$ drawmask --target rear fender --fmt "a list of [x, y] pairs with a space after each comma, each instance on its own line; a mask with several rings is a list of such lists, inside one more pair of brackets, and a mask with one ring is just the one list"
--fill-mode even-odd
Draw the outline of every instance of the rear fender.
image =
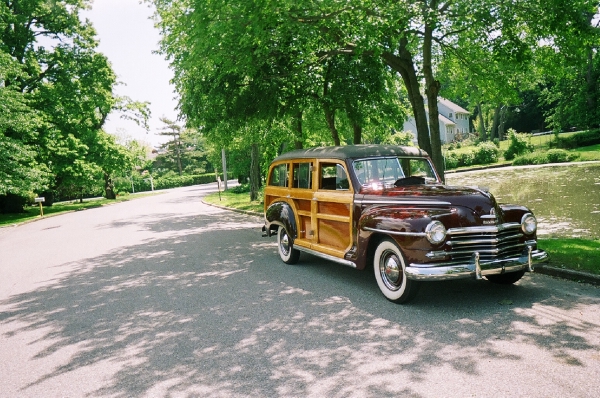
[[284, 227], [290, 236], [294, 239], [297, 237], [297, 225], [292, 206], [286, 202], [280, 201], [271, 204], [267, 209], [265, 213], [266, 227], [269, 236], [273, 235], [277, 228]]

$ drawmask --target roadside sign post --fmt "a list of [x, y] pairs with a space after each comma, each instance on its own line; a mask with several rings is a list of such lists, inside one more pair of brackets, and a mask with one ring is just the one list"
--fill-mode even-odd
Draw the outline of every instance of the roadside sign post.
[[221, 190], [220, 188], [221, 184], [221, 180], [220, 176], [217, 176], [218, 188], [219, 195], [219, 199], [220, 201], [222, 200], [221, 197]]
[[43, 217], [43, 210], [42, 203], [45, 202], [45, 197], [37, 197], [34, 199], [36, 203], [39, 203], [40, 211], [40, 217]]

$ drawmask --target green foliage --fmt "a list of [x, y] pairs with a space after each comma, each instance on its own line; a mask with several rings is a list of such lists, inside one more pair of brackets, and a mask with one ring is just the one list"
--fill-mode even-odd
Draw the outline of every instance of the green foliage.
[[547, 151], [536, 151], [532, 153], [525, 154], [515, 158], [512, 163], [514, 165], [537, 165], [551, 163], [559, 163], [570, 162], [575, 160], [580, 156], [575, 153], [571, 153], [565, 150], [561, 149], [552, 149]]
[[509, 145], [508, 149], [504, 152], [504, 158], [507, 160], [511, 160], [518, 156], [525, 154], [534, 150], [534, 146], [529, 143], [527, 134], [516, 133], [514, 130], [510, 129], [508, 138], [509, 140]]
[[512, 163], [514, 166], [525, 165], [536, 165], [545, 164], [549, 163], [547, 152], [541, 151], [539, 152], [535, 152], [522, 155], [515, 158]]
[[[178, 176], [176, 173], [172, 172], [161, 177], [152, 178], [154, 189], [157, 190], [189, 186], [201, 184], [214, 183], [216, 180], [214, 173], [203, 174], [199, 175], [188, 175]], [[118, 177], [114, 179], [115, 191], [118, 192], [127, 192], [131, 193], [136, 192], [143, 192], [150, 191], [152, 187], [149, 174], [141, 175], [138, 173], [134, 173], [133, 175], [125, 177]]]
[[80, 196], [101, 191], [104, 185], [108, 187], [111, 176], [132, 168], [132, 160], [129, 152], [101, 130], [109, 113], [117, 108], [129, 112], [130, 117], [143, 121], [149, 116], [144, 105], [127, 99], [118, 99], [112, 93], [117, 80], [106, 57], [96, 51], [97, 43], [94, 30], [89, 23], [80, 18], [79, 12], [90, 4], [87, 0], [69, 0], [61, 1], [30, 0], [5, 2], [0, 4], [0, 126], [0, 195], [16, 194], [27, 197], [31, 191], [40, 192], [50, 189], [62, 196]]
[[569, 162], [577, 159], [578, 154], [572, 154], [565, 150], [561, 149], [550, 149], [547, 153], [547, 158], [550, 163], [560, 163]]
[[494, 163], [498, 161], [499, 152], [499, 148], [495, 144], [491, 142], [482, 142], [477, 145], [474, 157], [474, 164], [487, 164]]
[[586, 131], [562, 137], [561, 136], [557, 136], [554, 141], [550, 142], [550, 147], [568, 149], [572, 149], [599, 144], [600, 144], [600, 129], [596, 129], [594, 130]]
[[382, 143], [384, 144], [404, 146], [412, 146], [414, 137], [411, 132], [396, 132], [396, 133], [389, 135], [385, 137]]

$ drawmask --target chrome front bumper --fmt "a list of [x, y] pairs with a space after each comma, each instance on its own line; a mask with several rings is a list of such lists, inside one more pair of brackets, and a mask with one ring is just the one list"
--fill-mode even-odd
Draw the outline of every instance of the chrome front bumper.
[[482, 279], [483, 276], [490, 275], [495, 275], [523, 270], [533, 272], [535, 264], [548, 261], [548, 254], [542, 250], [534, 250], [529, 245], [524, 251], [521, 256], [501, 259], [497, 259], [492, 261], [480, 261], [480, 257], [478, 252], [473, 253], [471, 262], [467, 264], [452, 264], [444, 263], [422, 264], [410, 264], [406, 269], [406, 275], [408, 279], [422, 281], [433, 281], [468, 278]]

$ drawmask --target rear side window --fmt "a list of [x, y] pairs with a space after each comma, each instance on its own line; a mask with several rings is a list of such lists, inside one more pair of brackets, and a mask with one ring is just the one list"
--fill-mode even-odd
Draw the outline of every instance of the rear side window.
[[288, 163], [284, 163], [273, 167], [271, 174], [269, 178], [268, 186], [274, 186], [287, 187], [288, 169]]
[[312, 185], [311, 177], [312, 175], [312, 163], [294, 163], [293, 166], [293, 188], [310, 189]]
[[322, 163], [321, 166], [320, 180], [320, 184], [319, 188], [327, 190], [349, 190], [349, 181], [345, 170], [343, 166], [339, 164], [333, 163]]

